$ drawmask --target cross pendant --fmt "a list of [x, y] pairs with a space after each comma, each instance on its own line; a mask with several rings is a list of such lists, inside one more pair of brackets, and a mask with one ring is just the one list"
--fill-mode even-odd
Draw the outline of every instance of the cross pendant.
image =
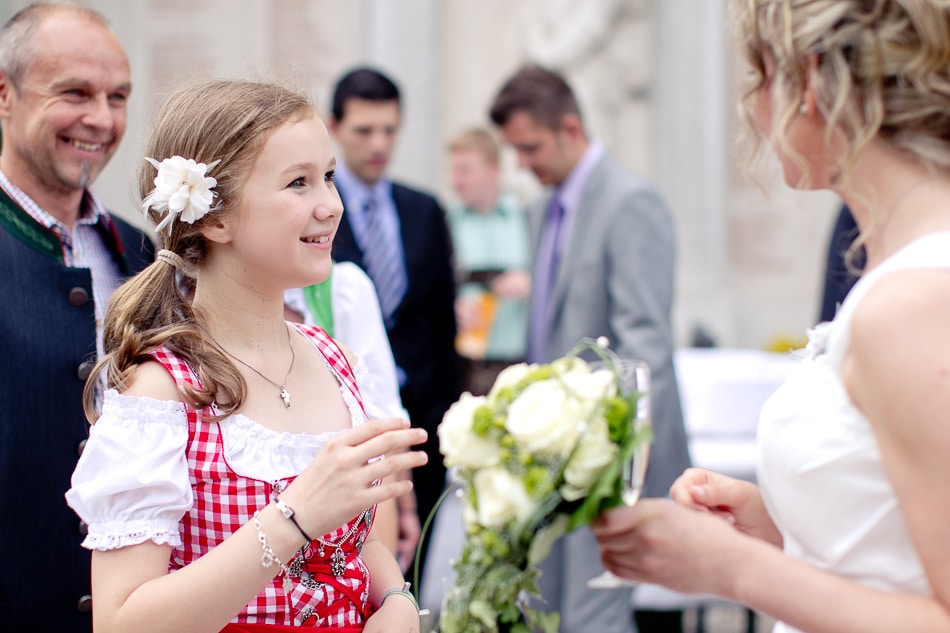
[[280, 390], [280, 396], [286, 409], [289, 408], [291, 403], [290, 395], [288, 391], [285, 386], [281, 385]]

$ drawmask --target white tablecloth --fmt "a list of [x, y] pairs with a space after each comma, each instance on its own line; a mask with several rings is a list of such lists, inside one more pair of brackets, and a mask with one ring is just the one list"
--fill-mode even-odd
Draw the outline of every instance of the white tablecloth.
[[798, 360], [794, 355], [773, 353], [749, 349], [683, 348], [675, 352], [675, 363], [691, 457], [694, 465], [751, 481], [754, 480], [757, 457], [755, 438], [760, 408], [764, 402], [785, 379]]

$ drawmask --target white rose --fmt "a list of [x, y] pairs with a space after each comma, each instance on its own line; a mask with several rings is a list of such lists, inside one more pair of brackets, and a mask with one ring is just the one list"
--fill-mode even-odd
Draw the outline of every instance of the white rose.
[[521, 448], [529, 453], [544, 454], [566, 457], [575, 445], [586, 420], [578, 414], [576, 403], [568, 398], [563, 386], [557, 379], [550, 379], [529, 384], [510, 406], [506, 423], [506, 427]]
[[490, 399], [494, 399], [501, 390], [507, 388], [513, 388], [529, 373], [537, 366], [520, 363], [510, 366], [501, 371], [496, 378], [488, 396]]
[[614, 458], [619, 448], [610, 440], [608, 427], [605, 418], [599, 417], [591, 423], [581, 439], [580, 444], [566, 465], [564, 473], [565, 483], [561, 490], [562, 496], [568, 501], [576, 500], [586, 495], [603, 470]]
[[617, 394], [616, 379], [612, 371], [605, 369], [590, 372], [585, 366], [581, 370], [573, 369], [561, 377], [567, 385], [567, 389], [572, 399], [576, 401], [577, 415], [586, 420], [590, 419], [601, 402], [607, 398]]
[[437, 430], [440, 442], [440, 451], [445, 457], [445, 464], [450, 467], [455, 465], [477, 468], [495, 465], [500, 461], [499, 447], [493, 440], [475, 434], [473, 430], [473, 420], [475, 411], [487, 401], [483, 396], [476, 397], [467, 392], [462, 394], [461, 398], [449, 408]]
[[525, 520], [535, 511], [537, 503], [529, 496], [522, 480], [501, 467], [491, 467], [477, 471], [473, 479], [476, 495], [478, 520], [481, 525], [488, 527], [500, 527], [512, 519]]
[[583, 374], [591, 374], [591, 369], [587, 362], [580, 358], [574, 357], [563, 357], [552, 361], [551, 366], [555, 373], [562, 375], [571, 372]]

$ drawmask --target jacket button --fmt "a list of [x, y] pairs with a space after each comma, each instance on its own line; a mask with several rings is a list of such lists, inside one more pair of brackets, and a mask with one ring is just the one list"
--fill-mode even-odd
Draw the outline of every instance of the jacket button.
[[77, 376], [79, 380], [84, 382], [87, 380], [95, 366], [95, 362], [90, 360], [91, 361], [85, 361], [80, 364], [77, 369]]
[[68, 294], [68, 301], [74, 306], [83, 306], [89, 299], [89, 295], [86, 289], [81, 287], [73, 287]]
[[87, 443], [87, 439], [83, 439], [78, 443], [77, 448], [77, 455], [81, 456], [85, 448]]
[[92, 596], [87, 594], [82, 596], [77, 602], [77, 611], [84, 613], [88, 613], [92, 611]]
[[78, 531], [80, 535], [85, 536], [88, 534], [88, 524], [84, 521], [80, 519], [78, 526]]

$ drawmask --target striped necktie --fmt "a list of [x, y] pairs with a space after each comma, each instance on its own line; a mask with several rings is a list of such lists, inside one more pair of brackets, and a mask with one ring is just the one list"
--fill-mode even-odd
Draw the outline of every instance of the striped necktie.
[[399, 236], [391, 235], [383, 221], [383, 214], [375, 199], [371, 197], [365, 203], [363, 209], [364, 226], [363, 245], [363, 261], [366, 271], [374, 283], [387, 329], [392, 326], [392, 316], [407, 290], [407, 281], [396, 240]]

